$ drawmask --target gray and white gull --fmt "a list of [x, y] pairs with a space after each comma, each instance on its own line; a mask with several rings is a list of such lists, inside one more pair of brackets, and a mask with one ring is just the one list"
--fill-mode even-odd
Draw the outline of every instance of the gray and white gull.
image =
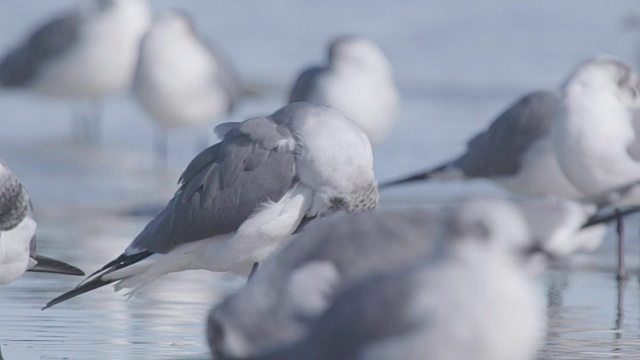
[[[37, 253], [35, 232], [37, 224], [33, 217], [31, 202], [28, 193], [15, 175], [1, 159], [0, 161], [0, 285], [5, 285], [15, 280], [28, 271], [81, 276], [85, 274], [78, 268], [62, 261], [47, 257]], [[0, 350], [0, 360], [2, 355]]]
[[204, 145], [200, 150], [209, 144], [209, 126], [230, 113], [238, 100], [241, 88], [239, 78], [230, 61], [224, 55], [196, 33], [195, 27], [189, 16], [179, 11], [171, 11], [159, 17], [142, 40], [139, 59], [134, 77], [133, 90], [138, 101], [142, 106], [160, 126], [156, 141], [156, 156], [166, 162], [167, 152], [167, 128], [188, 127], [198, 128]]
[[[561, 110], [558, 114], [553, 133], [553, 144], [560, 165], [566, 176], [576, 188], [587, 196], [595, 196], [626, 185], [638, 182], [640, 178], [640, 86], [636, 72], [629, 66], [617, 58], [609, 56], [599, 56], [589, 59], [578, 65], [561, 88]], [[627, 189], [617, 200], [615, 205], [618, 209], [630, 206], [640, 206], [640, 186]], [[618, 277], [622, 279], [627, 277], [624, 261], [624, 245], [622, 221], [620, 218], [618, 230], [619, 241], [618, 256]]]
[[151, 20], [151, 13], [146, 0], [95, 0], [88, 2], [84, 2], [76, 8], [53, 18], [35, 30], [18, 46], [7, 53], [0, 63], [0, 88], [14, 88], [31, 90], [48, 97], [93, 103], [92, 114], [85, 114], [86, 117], [80, 125], [85, 140], [97, 140], [99, 128], [99, 101], [104, 97], [115, 92], [124, 91], [130, 88], [138, 57], [140, 40], [149, 27]]
[[291, 91], [289, 102], [304, 101], [326, 105], [336, 108], [361, 127], [374, 146], [383, 141], [389, 134], [397, 121], [399, 104], [399, 93], [394, 79], [391, 65], [382, 51], [372, 40], [359, 36], [350, 35], [336, 38], [330, 45], [328, 53], [328, 64], [321, 66], [316, 66], [308, 68], [299, 75]]
[[[581, 229], [594, 213], [596, 207], [571, 201], [547, 198], [512, 203], [506, 200], [478, 198], [454, 201], [454, 205], [377, 211], [353, 216], [338, 216], [312, 224], [278, 254], [269, 259], [247, 285], [218, 304], [208, 318], [208, 337], [212, 351], [218, 359], [238, 359], [260, 355], [275, 349], [288, 346], [305, 337], [317, 321], [340, 293], [368, 276], [393, 271], [424, 258], [433, 257], [444, 243], [449, 243], [459, 235], [458, 231], [479, 231], [487, 228], [489, 233], [507, 233], [514, 227], [519, 231], [522, 216], [527, 224], [527, 236], [515, 236], [512, 240], [514, 247], [529, 238], [531, 249], [558, 257], [593, 248], [589, 232], [600, 232], [607, 227], [602, 225]], [[476, 230], [469, 224], [459, 230], [450, 229], [451, 222], [471, 210], [483, 210], [492, 223], [476, 225]], [[334, 329], [338, 335], [343, 330]], [[392, 309], [381, 310], [382, 314]]]
[[15, 280], [27, 271], [56, 273], [72, 275], [85, 275], [82, 271], [72, 265], [38, 254], [36, 250], [36, 238], [35, 233], [37, 224], [33, 217], [32, 205], [28, 193], [15, 175], [4, 162], [0, 161], [0, 285], [7, 284]]
[[446, 162], [429, 170], [382, 184], [382, 188], [418, 181], [431, 180], [489, 179], [515, 194], [523, 196], [538, 196], [549, 195], [565, 198], [580, 198], [582, 193], [566, 178], [558, 163], [551, 138], [553, 125], [560, 105], [559, 94], [547, 91], [537, 91], [523, 96], [495, 119], [488, 129], [468, 140], [466, 152], [458, 158]]
[[253, 118], [239, 123], [227, 123], [219, 125], [216, 130], [223, 140], [205, 150], [193, 159], [180, 178], [180, 187], [165, 209], [151, 221], [120, 256], [107, 264], [81, 285], [48, 303], [47, 307], [110, 283], [116, 283], [115, 289], [138, 287], [166, 273], [192, 269], [204, 269], [221, 272], [229, 271], [246, 274], [289, 240], [291, 234], [306, 220], [340, 211], [357, 212], [375, 208], [378, 203], [377, 183], [374, 177], [372, 150], [368, 138], [356, 125], [333, 108], [305, 103], [292, 103], [269, 116]]

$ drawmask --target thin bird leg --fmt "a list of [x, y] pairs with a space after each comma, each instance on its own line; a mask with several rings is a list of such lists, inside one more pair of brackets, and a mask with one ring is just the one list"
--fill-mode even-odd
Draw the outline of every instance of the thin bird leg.
[[259, 267], [259, 262], [255, 262], [252, 267], [252, 269], [249, 275], [248, 280], [249, 282], [251, 279], [257, 271]]
[[628, 276], [626, 270], [624, 259], [624, 222], [622, 212], [618, 209], [615, 210], [616, 218], [616, 229], [618, 237], [618, 271], [617, 278], [619, 281], [626, 280]]
[[84, 110], [81, 105], [80, 107], [71, 106], [71, 119], [72, 117], [71, 127], [72, 141], [79, 144], [83, 143], [85, 139], [85, 114]]
[[88, 129], [87, 133], [89, 137], [88, 141], [96, 145], [101, 143], [102, 135], [102, 120], [103, 104], [101, 100], [97, 99], [92, 99], [89, 104], [89, 113], [87, 117], [88, 124], [87, 127]]

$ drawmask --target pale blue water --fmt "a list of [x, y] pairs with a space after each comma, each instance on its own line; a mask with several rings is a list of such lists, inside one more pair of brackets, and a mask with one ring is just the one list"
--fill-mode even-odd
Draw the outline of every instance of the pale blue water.
[[[621, 18], [638, 9], [637, 0], [608, 2], [579, 0], [514, 2], [505, 0], [407, 1], [206, 1], [152, 0], [156, 10], [179, 6], [195, 16], [197, 26], [235, 60], [246, 82], [262, 94], [246, 100], [233, 119], [240, 120], [255, 114], [270, 113], [281, 105], [297, 72], [309, 63], [323, 58], [325, 41], [338, 33], [355, 32], [373, 37], [388, 54], [394, 66], [403, 98], [401, 119], [390, 139], [375, 151], [377, 176], [382, 180], [436, 163], [464, 149], [464, 140], [486, 124], [511, 101], [529, 90], [558, 86], [575, 63], [592, 54], [611, 53], [633, 64], [636, 34], [622, 31]], [[171, 172], [154, 171], [152, 154], [153, 124], [126, 93], [107, 100], [104, 115], [104, 142], [100, 148], [82, 148], [69, 143], [70, 106], [26, 94], [5, 92], [0, 94], [0, 153], [28, 187], [36, 208], [40, 251], [73, 262], [90, 272], [118, 255], [149, 219], [126, 216], [131, 208], [164, 202], [172, 195], [179, 172], [195, 154], [192, 134], [187, 130], [171, 137]], [[202, 272], [189, 272], [168, 276], [145, 288], [128, 301], [106, 287], [44, 312], [38, 309], [52, 297], [76, 285], [79, 279], [29, 274], [10, 285], [0, 288], [0, 343], [7, 359], [204, 359], [209, 355], [204, 339], [204, 317], [211, 305], [226, 293], [241, 285], [240, 279]], [[540, 357], [544, 359], [632, 359], [640, 356], [640, 292], [637, 274], [640, 252], [636, 219], [629, 224], [628, 265], [633, 274], [624, 290], [620, 317], [614, 275], [614, 245], [611, 235], [596, 253], [573, 259], [571, 267], [549, 271], [540, 279], [550, 298], [548, 335]], [[0, 2], [0, 54], [5, 52], [39, 22], [76, 1], [25, 0]], [[488, 183], [413, 186], [383, 194], [383, 204], [418, 202], [460, 194], [502, 192]]]

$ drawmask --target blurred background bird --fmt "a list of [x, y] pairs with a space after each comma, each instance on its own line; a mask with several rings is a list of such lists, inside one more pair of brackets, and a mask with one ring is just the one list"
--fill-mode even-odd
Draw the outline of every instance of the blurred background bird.
[[393, 70], [388, 60], [380, 48], [371, 40], [361, 36], [347, 35], [336, 38], [332, 41], [327, 52], [327, 64], [310, 67], [302, 72], [298, 77], [290, 93], [289, 102], [304, 101], [326, 105], [336, 108], [361, 127], [374, 146], [386, 139], [398, 119], [399, 99], [399, 93], [393, 75]]
[[196, 128], [199, 151], [208, 146], [214, 123], [229, 115], [236, 105], [240, 95], [241, 87], [238, 74], [224, 54], [198, 35], [191, 18], [185, 12], [171, 11], [157, 18], [141, 42], [140, 57], [136, 69], [133, 90], [137, 100], [158, 124], [155, 149], [157, 163], [164, 166], [167, 160], [167, 131], [172, 128], [183, 127]]
[[0, 87], [10, 89], [24, 89], [46, 96], [58, 99], [71, 101], [80, 104], [83, 108], [74, 125], [77, 136], [84, 142], [95, 143], [100, 140], [101, 101], [110, 94], [128, 90], [132, 81], [139, 50], [139, 43], [150, 23], [150, 11], [146, 0], [94, 0], [81, 4], [76, 8], [53, 18], [33, 32], [17, 47], [6, 54], [0, 63]]

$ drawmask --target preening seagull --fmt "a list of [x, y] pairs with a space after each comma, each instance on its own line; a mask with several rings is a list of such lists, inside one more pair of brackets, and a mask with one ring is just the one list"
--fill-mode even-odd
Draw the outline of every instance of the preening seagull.
[[[451, 228], [452, 208], [456, 217], [467, 208], [485, 204], [489, 214], [505, 206], [506, 200], [472, 198], [457, 201], [451, 206], [418, 207], [409, 209], [376, 211], [362, 214], [337, 216], [311, 224], [279, 253], [270, 258], [246, 286], [224, 300], [211, 312], [208, 322], [208, 337], [211, 348], [217, 359], [237, 359], [254, 356], [291, 344], [307, 335], [315, 320], [319, 318], [341, 292], [367, 276], [392, 271], [430, 256], [436, 252], [441, 241], [449, 241], [456, 235]], [[523, 214], [537, 247], [556, 257], [563, 257], [577, 251], [590, 250], [594, 247], [593, 239], [599, 239], [607, 227], [603, 225], [581, 229], [595, 211], [595, 206], [564, 200], [546, 198], [518, 202], [508, 205]], [[492, 224], [490, 228], [509, 227], [509, 215], [499, 223]], [[476, 231], [482, 231], [483, 227], [478, 225]]]
[[230, 271], [247, 274], [254, 264], [262, 261], [286, 242], [304, 219], [326, 215], [342, 210], [354, 212], [375, 208], [378, 203], [377, 183], [374, 177], [371, 145], [365, 134], [352, 122], [333, 108], [293, 102], [269, 116], [253, 118], [240, 123], [224, 123], [215, 129], [223, 140], [205, 150], [193, 159], [180, 178], [180, 188], [164, 210], [149, 223], [122, 255], [107, 264], [81, 285], [48, 303], [47, 307], [107, 284], [116, 282], [116, 289], [138, 287], [166, 273], [192, 269], [207, 269], [211, 271]]
[[99, 136], [99, 102], [101, 98], [115, 92], [128, 90], [131, 85], [139, 51], [139, 44], [150, 23], [150, 11], [146, 0], [95, 0], [82, 5], [49, 21], [30, 34], [24, 42], [8, 53], [0, 63], [0, 87], [29, 89], [46, 96], [63, 99], [76, 100], [94, 103], [94, 114], [86, 114], [81, 125], [84, 138]]
[[[208, 128], [213, 122], [230, 113], [238, 99], [240, 91], [239, 79], [229, 60], [221, 52], [199, 37], [190, 18], [183, 12], [172, 11], [157, 19], [142, 40], [139, 59], [135, 74], [133, 90], [140, 104], [160, 125], [156, 146], [156, 154], [166, 160], [167, 129], [178, 127], [196, 127], [202, 129]], [[208, 146], [208, 130], [204, 130], [204, 147]]]
[[566, 198], [578, 198], [582, 195], [566, 177], [558, 164], [551, 138], [551, 132], [560, 103], [558, 94], [547, 91], [536, 91], [521, 98], [495, 119], [488, 129], [474, 136], [467, 144], [467, 150], [462, 156], [429, 170], [397, 180], [382, 184], [381, 188], [417, 181], [436, 179], [465, 179], [484, 178], [489, 179], [518, 195], [529, 196], [551, 195]]
[[[553, 133], [553, 143], [561, 168], [576, 188], [588, 196], [599, 194], [640, 180], [640, 118], [637, 111], [640, 104], [640, 86], [636, 73], [627, 65], [618, 59], [610, 56], [598, 56], [579, 64], [562, 87], [562, 110], [558, 116]], [[622, 221], [618, 227], [619, 236], [619, 278], [625, 277]], [[620, 199], [618, 206], [640, 205], [640, 193], [636, 191], [626, 191], [624, 199]]]
[[397, 121], [399, 102], [399, 93], [394, 79], [391, 65], [382, 51], [372, 40], [358, 36], [342, 36], [334, 40], [329, 47], [327, 65], [309, 67], [299, 75], [291, 91], [289, 102], [306, 101], [330, 106], [337, 109], [361, 127], [368, 136], [373, 145], [380, 143], [386, 138]]
[[[379, 252], [380, 256], [398, 239], [418, 238], [431, 243], [429, 251], [416, 254], [413, 261], [406, 261], [404, 266], [395, 266], [384, 272], [375, 272], [352, 283], [329, 300], [330, 306], [314, 320], [300, 316], [300, 324], [309, 319], [308, 333], [289, 346], [275, 346], [262, 353], [236, 357], [247, 359], [308, 359], [312, 360], [337, 359], [416, 359], [534, 359], [544, 333], [545, 306], [533, 278], [540, 269], [535, 263], [544, 256], [546, 239], [539, 238], [539, 226], [558, 226], [557, 222], [547, 222], [543, 216], [529, 222], [525, 215], [546, 211], [568, 210], [563, 206], [557, 207], [553, 201], [539, 202], [528, 208], [529, 214], [524, 213], [515, 203], [494, 198], [473, 198], [440, 208], [435, 219], [433, 212], [418, 208], [388, 210], [347, 217], [311, 226], [295, 241], [302, 241], [304, 236], [331, 237], [338, 237], [331, 243], [347, 251], [352, 242], [366, 244], [369, 239], [375, 247], [391, 243]], [[310, 276], [299, 280], [299, 287], [322, 279], [320, 271], [314, 274], [307, 270]], [[315, 241], [308, 251], [317, 253], [316, 264], [322, 264], [323, 248]], [[238, 347], [245, 345], [230, 328], [228, 345]], [[344, 273], [343, 267], [336, 266], [334, 274], [337, 279]], [[350, 252], [354, 262], [358, 261], [358, 250]], [[260, 298], [253, 298], [254, 306], [261, 307]], [[570, 226], [574, 232], [580, 229], [579, 222]], [[265, 290], [257, 295], [264, 297], [270, 294]], [[254, 318], [256, 327], [260, 325], [261, 318]], [[587, 214], [578, 208], [574, 215]], [[257, 273], [255, 280], [266, 273]], [[289, 248], [301, 244], [292, 242]], [[311, 291], [312, 295], [325, 295]]]

